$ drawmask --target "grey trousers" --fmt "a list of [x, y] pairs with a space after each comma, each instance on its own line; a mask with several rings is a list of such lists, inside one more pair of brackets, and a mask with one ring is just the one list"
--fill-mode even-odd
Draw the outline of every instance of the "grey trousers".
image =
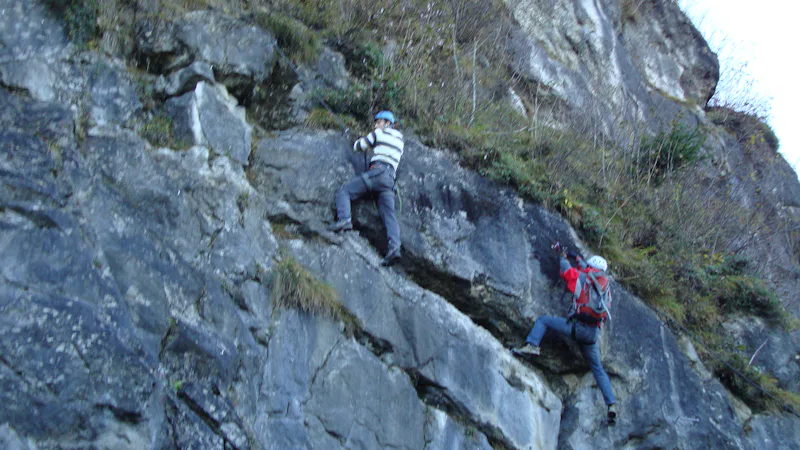
[[401, 247], [399, 226], [395, 210], [394, 173], [390, 166], [382, 165], [377, 165], [365, 173], [352, 179], [346, 183], [336, 192], [335, 199], [338, 220], [351, 219], [351, 201], [359, 198], [368, 193], [377, 193], [377, 199], [378, 209], [386, 229], [389, 250]]

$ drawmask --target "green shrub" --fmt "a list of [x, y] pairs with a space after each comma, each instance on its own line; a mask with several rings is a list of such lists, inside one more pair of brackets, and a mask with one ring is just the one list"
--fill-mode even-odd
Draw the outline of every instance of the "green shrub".
[[606, 232], [603, 221], [603, 219], [599, 212], [594, 207], [584, 207], [581, 218], [580, 229], [588, 243], [596, 245], [599, 244], [601, 238]]
[[760, 123], [761, 133], [764, 139], [773, 151], [778, 151], [780, 144], [779, 139], [770, 125], [762, 121]]
[[515, 187], [520, 193], [538, 203], [546, 203], [552, 199], [548, 187], [549, 185], [545, 166], [541, 162], [533, 161], [509, 152], [498, 153], [497, 159], [493, 160], [490, 166], [482, 171], [484, 175], [494, 180], [506, 182]]
[[[793, 408], [800, 409], [800, 398], [797, 394], [780, 388], [775, 378], [759, 372], [753, 367], [748, 365], [749, 360], [748, 356], [735, 351], [730, 351], [723, 354], [724, 359], [729, 365], [724, 364], [720, 361], [715, 361], [710, 365], [715, 374], [730, 391], [740, 398], [756, 413], [781, 410], [785, 405], [789, 405]], [[759, 386], [755, 386], [738, 374], [742, 374]]]
[[362, 121], [368, 120], [373, 106], [370, 88], [359, 83], [353, 83], [346, 89], [342, 90], [331, 88], [321, 88], [312, 90], [312, 96], [315, 98], [321, 98], [335, 113], [353, 116]]
[[363, 135], [358, 131], [360, 125], [353, 117], [344, 115], [338, 115], [334, 117], [328, 110], [321, 108], [314, 108], [309, 114], [305, 121], [305, 125], [308, 127], [318, 129], [333, 129], [341, 131], [341, 123], [335, 119], [339, 118], [351, 131], [353, 134]]
[[741, 312], [762, 317], [769, 320], [778, 321], [785, 315], [782, 305], [773, 292], [766, 287], [763, 282], [755, 278], [747, 276], [722, 276], [716, 278], [712, 289], [721, 307], [728, 313]]
[[277, 43], [292, 61], [294, 64], [305, 63], [315, 63], [320, 54], [321, 46], [319, 39], [316, 34], [301, 22], [287, 15], [279, 13], [273, 12], [268, 14], [264, 13], [256, 14], [254, 18], [255, 22], [265, 29], [270, 31], [275, 35]]
[[682, 301], [690, 307], [690, 315], [696, 323], [707, 322], [699, 316], [703, 313], [710, 313], [712, 306], [718, 310], [712, 314], [718, 318], [722, 313], [755, 315], [785, 325], [787, 316], [780, 302], [771, 290], [759, 279], [749, 275], [749, 260], [744, 257], [719, 253], [689, 255], [682, 264], [679, 277]]
[[59, 15], [64, 18], [66, 29], [70, 40], [80, 47], [86, 47], [93, 40], [99, 36], [100, 30], [98, 26], [98, 22], [99, 4], [98, 0], [46, 0], [46, 4]]
[[719, 284], [719, 280], [729, 276], [744, 275], [749, 265], [749, 260], [744, 257], [719, 253], [698, 252], [694, 254], [690, 254], [681, 260], [680, 264], [679, 277], [688, 286], [687, 297], [695, 294], [702, 296], [714, 295], [715, 289]]
[[609, 248], [604, 247], [604, 255], [609, 262], [611, 269], [618, 281], [634, 294], [646, 301], [646, 302], [680, 323], [684, 323], [686, 319], [691, 313], [691, 308], [683, 300], [680, 294], [680, 282], [676, 279], [675, 264], [670, 258], [653, 247], [637, 247], [631, 248], [624, 245]]
[[746, 256], [735, 254], [728, 254], [716, 253], [712, 255], [704, 255], [708, 263], [706, 270], [709, 274], [714, 275], [726, 276], [729, 275], [744, 275], [751, 266], [751, 261]]
[[177, 393], [182, 389], [185, 383], [185, 380], [181, 379], [179, 379], [174, 381], [170, 384], [174, 392]]
[[354, 95], [365, 103], [353, 106], [365, 108], [359, 114], [369, 114], [379, 109], [386, 109], [394, 111], [401, 119], [405, 119], [409, 114], [409, 103], [405, 97], [405, 89], [409, 70], [402, 65], [395, 66], [387, 59], [378, 45], [371, 41], [361, 38], [337, 43], [337, 48], [343, 53], [348, 71], [358, 80], [345, 95]]
[[779, 140], [774, 131], [764, 117], [734, 110], [728, 107], [718, 107], [710, 108], [706, 113], [708, 118], [714, 123], [724, 127], [732, 132], [743, 142], [749, 142], [751, 145], [760, 141], [766, 142], [773, 151], [778, 151], [780, 144]]
[[280, 5], [281, 9], [311, 27], [317, 29], [325, 29], [336, 25], [337, 20], [336, 13], [339, 8], [336, 2], [329, 1], [309, 0], [278, 0], [274, 3]]
[[639, 164], [641, 173], [650, 174], [654, 179], [658, 179], [669, 173], [698, 162], [701, 149], [706, 137], [698, 127], [690, 129], [683, 124], [674, 122], [669, 132], [662, 131], [653, 137], [643, 137], [640, 146], [641, 154]]
[[350, 40], [338, 42], [337, 49], [344, 55], [347, 69], [350, 74], [359, 79], [371, 77], [379, 70], [389, 65], [378, 45], [370, 41], [359, 41]]
[[752, 408], [759, 412], [767, 409], [766, 398], [762, 394], [761, 390], [749, 383], [736, 373], [748, 373], [745, 357], [739, 354], [729, 353], [725, 356], [725, 360], [733, 367], [730, 367], [720, 361], [716, 361], [710, 366], [715, 374], [725, 386], [738, 397], [742, 399]]
[[723, 316], [721, 311], [716, 301], [713, 297], [696, 294], [690, 297], [685, 297], [681, 300], [687, 305], [686, 310], [686, 319], [685, 324], [688, 328], [700, 331], [709, 331], [711, 335], [704, 336], [704, 342], [708, 345], [713, 345], [718, 348], [720, 334], [718, 331], [721, 327]]

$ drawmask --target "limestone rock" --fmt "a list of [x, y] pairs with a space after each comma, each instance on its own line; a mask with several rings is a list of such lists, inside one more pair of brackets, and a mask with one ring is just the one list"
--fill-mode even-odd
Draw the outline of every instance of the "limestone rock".
[[194, 90], [199, 82], [204, 81], [213, 84], [215, 81], [212, 66], [206, 62], [196, 61], [187, 67], [176, 71], [168, 75], [167, 77], [161, 76], [156, 80], [155, 89], [162, 97], [169, 97], [180, 96], [186, 93]]
[[154, 26], [150, 23], [142, 23], [140, 33], [143, 38], [139, 44], [139, 53], [147, 66], [159, 73], [168, 73], [187, 66], [196, 61], [203, 61], [211, 66], [218, 81], [223, 84], [238, 98], [243, 98], [249, 94], [255, 86], [267, 80], [272, 72], [277, 56], [274, 46], [275, 38], [263, 29], [236, 19], [221, 12], [212, 10], [190, 12], [174, 22], [160, 23]]
[[199, 82], [193, 91], [182, 96], [169, 99], [166, 103], [167, 111], [173, 119], [176, 139], [196, 145], [206, 146], [218, 154], [229, 156], [242, 165], [247, 165], [251, 149], [252, 127], [246, 122], [244, 109], [238, 106], [235, 99], [228, 95], [223, 86], [205, 82]]
[[[569, 106], [572, 116], [584, 121], [601, 121], [608, 136], [619, 136], [619, 123], [641, 121], [656, 130], [668, 124], [677, 115], [690, 116], [687, 109], [671, 101], [665, 101], [663, 95], [703, 107], [714, 91], [719, 71], [718, 61], [694, 28], [673, 2], [665, 1], [638, 3], [615, 2], [595, 3], [570, 0], [560, 0], [544, 4], [533, 1], [506, 2], [519, 26], [513, 31], [509, 46], [514, 70], [541, 88], [542, 95], [552, 95]], [[626, 4], [630, 7], [635, 4], [646, 10], [647, 20], [638, 20], [628, 17], [629, 12], [619, 10]]]
[[57, 68], [51, 66], [66, 56], [68, 43], [63, 27], [47, 10], [40, 2], [18, 2], [11, 0], [2, 0], [0, 4], [0, 18], [4, 25], [0, 29], [0, 85], [26, 90], [36, 98], [48, 101], [54, 100], [56, 95], [55, 81]]

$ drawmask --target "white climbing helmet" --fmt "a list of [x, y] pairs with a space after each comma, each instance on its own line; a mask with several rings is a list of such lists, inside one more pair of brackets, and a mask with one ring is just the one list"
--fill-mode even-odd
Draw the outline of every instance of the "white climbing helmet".
[[591, 257], [587, 260], [587, 264], [591, 267], [597, 269], [601, 271], [606, 271], [608, 267], [608, 263], [603, 257], [596, 255]]

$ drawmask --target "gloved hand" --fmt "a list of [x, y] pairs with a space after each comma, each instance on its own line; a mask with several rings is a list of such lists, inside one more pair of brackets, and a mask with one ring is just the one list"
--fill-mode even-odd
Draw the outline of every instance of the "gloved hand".
[[574, 252], [570, 250], [565, 246], [561, 245], [558, 241], [552, 245], [551, 248], [556, 251], [560, 253], [561, 257], [566, 258], [571, 257], [576, 259], [580, 257]]

